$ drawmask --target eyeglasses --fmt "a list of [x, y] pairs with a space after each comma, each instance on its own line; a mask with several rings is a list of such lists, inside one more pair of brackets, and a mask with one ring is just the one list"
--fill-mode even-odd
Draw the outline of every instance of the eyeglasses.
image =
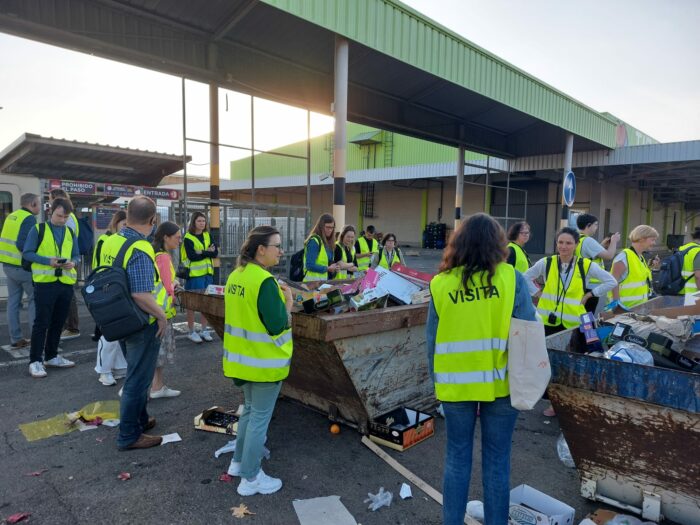
[[274, 247], [280, 250], [282, 245], [280, 244], [268, 244], [267, 247]]

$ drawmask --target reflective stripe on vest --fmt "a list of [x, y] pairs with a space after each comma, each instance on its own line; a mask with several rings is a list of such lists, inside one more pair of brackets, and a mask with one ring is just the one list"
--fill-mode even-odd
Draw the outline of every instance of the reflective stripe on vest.
[[[350, 249], [351, 253], [350, 256], [350, 260], [348, 260], [347, 253], [345, 247], [341, 244], [337, 242], [336, 246], [340, 247], [341, 251], [341, 261], [348, 263], [352, 263], [355, 258], [355, 251], [354, 244]], [[338, 270], [335, 275], [334, 279], [348, 279], [348, 270]]]
[[316, 259], [315, 264], [319, 266], [323, 266], [328, 267], [329, 263], [328, 254], [320, 236], [316, 235], [312, 235], [306, 243], [305, 245], [303, 259], [303, 266], [305, 273], [303, 282], [324, 280], [328, 279], [328, 273], [315, 272], [307, 269], [306, 262], [306, 256], [308, 245], [312, 241], [317, 243], [319, 246], [319, 253]]
[[392, 261], [389, 265], [386, 258], [386, 250], [384, 249], [381, 250], [380, 257], [378, 265], [384, 268], [389, 269], [395, 264], [401, 262], [400, 257], [398, 251], [397, 247], [393, 252], [392, 257]]
[[[250, 381], [261, 382], [273, 382], [285, 379], [288, 375], [293, 349], [293, 345], [291, 328], [286, 329], [276, 336], [270, 335], [259, 316], [257, 304], [260, 288], [265, 280], [273, 277], [268, 271], [254, 263], [248, 263], [243, 267], [239, 267], [230, 274], [226, 284], [225, 297], [225, 319], [223, 367], [224, 375]], [[277, 284], [280, 301], [285, 304], [284, 295]]]
[[[378, 253], [379, 249], [378, 241], [373, 240], [373, 249], [370, 249], [367, 239], [363, 236], [358, 239], [358, 241], [360, 248], [360, 253]], [[357, 257], [358, 267], [359, 271], [366, 271], [370, 267], [372, 255], [364, 257]]]
[[[167, 291], [161, 282], [159, 273], [155, 261], [155, 254], [151, 244], [144, 239], [139, 239], [128, 248], [124, 257], [123, 267], [126, 271], [129, 262], [136, 249], [146, 254], [150, 259], [153, 265], [154, 271], [154, 285], [151, 294], [158, 305], [162, 308], [164, 304], [167, 304]], [[122, 246], [128, 239], [121, 234], [113, 234], [106, 239], [103, 243], [100, 256], [100, 265], [107, 266], [112, 266]], [[153, 324], [156, 320], [154, 316], [149, 316], [149, 323]]]
[[[569, 286], [564, 295], [557, 304], [557, 292], [562, 293], [562, 285], [559, 273], [559, 262], [557, 256], [550, 256], [551, 261], [549, 272], [546, 278], [542, 293], [538, 303], [537, 310], [546, 326], [558, 326], [562, 325], [566, 328], [572, 328], [580, 325], [580, 316], [586, 312], [585, 308], [580, 302], [585, 294], [585, 275], [581, 277], [577, 257], [572, 258], [570, 272], [572, 273]], [[583, 258], [584, 274], [587, 274], [591, 263], [589, 259]], [[556, 322], [550, 322], [549, 317], [552, 312], [556, 317]]]
[[187, 256], [184, 244], [184, 239], [188, 239], [192, 241], [193, 245], [195, 251], [204, 252], [211, 246], [211, 238], [209, 232], [202, 232], [204, 243], [201, 242], [194, 234], [187, 232], [183, 240], [183, 243], [180, 248], [180, 255], [182, 264], [189, 269], [189, 278], [199, 277], [214, 274], [213, 266], [211, 262], [211, 258], [207, 257], [199, 261], [190, 261]]
[[509, 242], [508, 246], [514, 250], [515, 258], [515, 263], [514, 265], [515, 269], [524, 274], [530, 267], [530, 262], [529, 258], [523, 249], [518, 244], [513, 242]]
[[682, 271], [682, 276], [686, 281], [684, 287], [679, 294], [683, 295], [692, 294], [697, 292], [698, 290], [697, 284], [694, 276], [696, 271], [693, 268], [695, 258], [700, 252], [700, 243], [692, 242], [678, 248], [680, 252], [686, 249], [691, 248], [684, 256]]
[[[71, 261], [72, 250], [74, 241], [72, 230], [64, 226], [64, 236], [62, 244], [59, 250], [53, 235], [52, 229], [48, 223], [45, 223], [45, 229], [43, 238], [41, 243], [36, 250], [36, 254], [40, 256], [49, 258], [53, 257], [66, 259], [67, 261]], [[75, 268], [68, 270], [63, 268], [60, 277], [55, 276], [58, 269], [51, 266], [33, 262], [31, 266], [32, 272], [32, 280], [36, 283], [50, 283], [58, 281], [64, 284], [73, 285], [77, 280], [77, 272]], [[39, 231], [40, 225], [38, 224], [34, 227]]]
[[[581, 255], [582, 246], [584, 239], [588, 237], [584, 234], [580, 234], [579, 242], [578, 243], [574, 255], [577, 257], [581, 257], [585, 259], [590, 261], [595, 262], [603, 269], [605, 269], [604, 260], [599, 257], [590, 259], [586, 258]], [[591, 278], [590, 281], [591, 285], [600, 283], [598, 279]]]
[[442, 401], [492, 401], [496, 398], [509, 395], [507, 375], [507, 343], [515, 296], [515, 269], [504, 262], [497, 266], [490, 288], [484, 272], [475, 275], [472, 282], [477, 284], [465, 291], [462, 285], [463, 268], [457, 268], [438, 274], [430, 283], [431, 294], [438, 318], [434, 364], [436, 397]]
[[638, 255], [633, 249], [626, 248], [622, 251], [625, 252], [627, 259], [628, 275], [623, 281], [619, 283], [619, 290], [620, 302], [626, 307], [630, 308], [647, 301], [651, 290], [650, 285], [652, 278], [651, 272], [645, 260]]
[[0, 235], [0, 263], [11, 264], [17, 266], [21, 266], [22, 257], [20, 252], [16, 245], [21, 227], [25, 219], [32, 216], [30, 212], [24, 209], [20, 209], [12, 213], [6, 217]]

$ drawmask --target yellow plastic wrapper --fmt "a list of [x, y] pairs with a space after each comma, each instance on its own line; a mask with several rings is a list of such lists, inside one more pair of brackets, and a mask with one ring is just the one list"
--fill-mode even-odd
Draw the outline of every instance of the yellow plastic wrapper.
[[80, 418], [86, 421], [92, 421], [99, 417], [103, 420], [119, 418], [119, 401], [111, 400], [106, 401], [99, 401], [88, 404], [78, 411], [70, 414], [65, 413], [57, 415], [51, 418], [39, 421], [19, 425], [20, 430], [29, 442], [45, 439], [54, 436], [67, 434], [78, 429], [74, 422]]

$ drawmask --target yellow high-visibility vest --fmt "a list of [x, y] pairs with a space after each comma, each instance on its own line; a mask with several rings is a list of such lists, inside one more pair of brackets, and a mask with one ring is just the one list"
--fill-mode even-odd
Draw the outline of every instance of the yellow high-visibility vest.
[[[260, 317], [258, 311], [258, 298], [260, 289], [264, 281], [273, 276], [261, 266], [251, 262], [242, 267], [238, 267], [230, 274], [226, 284], [225, 295], [225, 320], [223, 370], [225, 376], [256, 382], [275, 382], [285, 379], [288, 375], [293, 350], [292, 331], [288, 328], [278, 335], [270, 335]], [[284, 295], [278, 285], [280, 300], [285, 303]]]
[[509, 395], [507, 368], [507, 344], [515, 297], [515, 269], [506, 263], [499, 263], [489, 287], [486, 271], [475, 274], [467, 291], [462, 285], [463, 267], [457, 268], [438, 274], [430, 283], [432, 299], [439, 319], [434, 360], [435, 389], [437, 398], [442, 401], [489, 401]]
[[[357, 241], [360, 247], [360, 253], [369, 253], [373, 254], [379, 252], [379, 243], [375, 240], [374, 240], [372, 249], [370, 249], [368, 241], [363, 235]], [[369, 268], [371, 263], [372, 255], [364, 257], [359, 257], [357, 261], [358, 263], [358, 271], [365, 271]]]
[[628, 274], [624, 280], [619, 283], [619, 288], [620, 302], [625, 306], [629, 308], [648, 301], [651, 290], [652, 273], [643, 257], [639, 255], [631, 248], [625, 248], [624, 251], [627, 257]]
[[[37, 255], [50, 258], [52, 257], [63, 258], [70, 261], [72, 256], [72, 250], [74, 241], [72, 229], [65, 227], [64, 238], [59, 250], [51, 228], [48, 222], [34, 226], [39, 232], [40, 228], [45, 228], [43, 239], [36, 251]], [[32, 262], [31, 268], [33, 283], [50, 283], [58, 281], [64, 284], [73, 285], [77, 280], [77, 273], [75, 268], [71, 269], [61, 269], [61, 276], [57, 278], [56, 273], [59, 269], [51, 266]]]
[[[155, 254], [153, 248], [149, 242], [144, 239], [140, 239], [131, 245], [126, 251], [123, 263], [123, 267], [126, 271], [130, 258], [133, 256], [135, 249], [147, 254], [153, 264], [154, 272], [154, 286], [151, 292], [156, 302], [167, 315], [167, 309], [172, 306], [172, 300], [167, 293], [167, 291], [161, 281], [157, 266], [155, 263]], [[100, 256], [100, 265], [108, 266], [112, 266], [122, 246], [128, 239], [120, 233], [109, 236], [103, 243]], [[156, 320], [154, 316], [149, 316], [149, 323], [153, 324]]]
[[[183, 239], [183, 242], [180, 248], [180, 256], [182, 264], [189, 269], [189, 278], [199, 277], [207, 275], [213, 275], [214, 271], [211, 258], [207, 257], [199, 261], [190, 261], [187, 257]], [[193, 234], [189, 232], [185, 234], [184, 239], [189, 239], [192, 241], [195, 251], [200, 251], [203, 253], [208, 249], [211, 244], [211, 238], [209, 232], [204, 231], [203, 234], [204, 244]]]
[[392, 260], [390, 265], [388, 262], [386, 256], [386, 250], [382, 249], [380, 253], [378, 265], [384, 268], [389, 269], [396, 263], [401, 263], [401, 261], [398, 248], [395, 248], [392, 255]]
[[527, 254], [520, 245], [514, 242], [509, 242], [508, 246], [514, 250], [515, 256], [515, 263], [514, 265], [515, 269], [524, 274], [531, 266], [530, 260]]
[[92, 265], [92, 269], [98, 268], [100, 259], [99, 254], [101, 253], [102, 245], [106, 239], [108, 239], [111, 234], [107, 233], [103, 233], [97, 240], [93, 252]]
[[[354, 244], [350, 249], [350, 258], [348, 261], [347, 253], [345, 247], [340, 242], [336, 242], [336, 246], [340, 247], [341, 251], [341, 261], [352, 264], [355, 257], [355, 251]], [[348, 279], [348, 270], [338, 270], [335, 275], [334, 279]]]
[[700, 250], [700, 244], [694, 241], [684, 245], [679, 248], [679, 251], [683, 251], [689, 248], [691, 249], [685, 255], [683, 261], [682, 276], [686, 281], [684, 287], [680, 292], [682, 295], [693, 294], [697, 292], [698, 290], [695, 278], [695, 272], [693, 268], [694, 260]]
[[304, 248], [303, 263], [303, 267], [305, 274], [302, 282], [326, 280], [329, 277], [327, 272], [322, 273], [308, 270], [306, 265], [307, 261], [307, 253], [309, 242], [316, 242], [319, 246], [319, 253], [314, 264], [327, 267], [329, 264], [329, 260], [325, 245], [320, 236], [314, 234], [307, 241]]
[[[562, 325], [566, 328], [572, 328], [581, 325], [580, 316], [587, 312], [581, 302], [585, 293], [585, 277], [590, 267], [591, 260], [584, 258], [573, 257], [571, 265], [572, 276], [568, 288], [564, 291], [562, 281], [559, 274], [559, 261], [557, 256], [550, 256], [549, 271], [547, 275], [537, 309], [545, 325], [550, 326], [558, 326]], [[579, 266], [579, 260], [583, 260], [583, 276], [581, 272]], [[556, 319], [553, 323], [549, 320], [549, 316], [553, 313]]]
[[[159, 303], [163, 309], [166, 314], [166, 318], [170, 319], [176, 316], [177, 312], [175, 307], [173, 304], [173, 298], [167, 293], [167, 289], [163, 286], [166, 291], [167, 300], [163, 304]], [[155, 254], [154, 262], [160, 254], [164, 254], [168, 257], [169, 265], [169, 270], [171, 279], [171, 283], [175, 283], [176, 279], [176, 272], [172, 264], [172, 261], [169, 254], [164, 251], [160, 251]], [[161, 280], [162, 283], [162, 277]]]
[[6, 216], [0, 235], [0, 263], [11, 264], [17, 266], [21, 266], [22, 262], [22, 255], [16, 245], [21, 227], [25, 219], [32, 216], [30, 212], [24, 209], [20, 209]]

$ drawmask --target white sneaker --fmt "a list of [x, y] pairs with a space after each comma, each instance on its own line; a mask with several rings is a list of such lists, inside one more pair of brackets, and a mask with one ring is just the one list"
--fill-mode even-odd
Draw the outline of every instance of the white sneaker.
[[207, 342], [211, 342], [214, 340], [213, 339], [209, 331], [203, 331], [199, 334], [201, 338], [201, 339]]
[[112, 374], [113, 378], [116, 380], [125, 378], [127, 374], [127, 369], [125, 368], [120, 368], [118, 369], [113, 369]]
[[171, 389], [165, 385], [158, 390], [151, 391], [150, 396], [152, 399], [161, 398], [176, 397], [180, 395], [182, 391]]
[[232, 460], [228, 468], [227, 472], [230, 476], [235, 477], [236, 477], [240, 476], [241, 466], [241, 462], [236, 462]]
[[195, 343], [202, 343], [202, 339], [198, 333], [196, 331], [192, 331], [187, 337], [188, 337], [188, 339]]
[[99, 382], [105, 386], [112, 386], [116, 384], [116, 381], [111, 372], [107, 372], [109, 373], [104, 373], [100, 374], [99, 378]]
[[46, 367], [66, 368], [75, 366], [75, 363], [59, 355], [49, 360], [44, 363]]
[[282, 486], [282, 481], [277, 478], [273, 478], [265, 474], [261, 468], [256, 477], [251, 481], [244, 478], [241, 481], [237, 489], [238, 494], [242, 496], [249, 496], [260, 493], [261, 494], [271, 494], [277, 492]]
[[42, 378], [47, 376], [47, 373], [44, 367], [42, 362], [37, 361], [30, 363], [29, 368], [30, 375], [35, 378]]

